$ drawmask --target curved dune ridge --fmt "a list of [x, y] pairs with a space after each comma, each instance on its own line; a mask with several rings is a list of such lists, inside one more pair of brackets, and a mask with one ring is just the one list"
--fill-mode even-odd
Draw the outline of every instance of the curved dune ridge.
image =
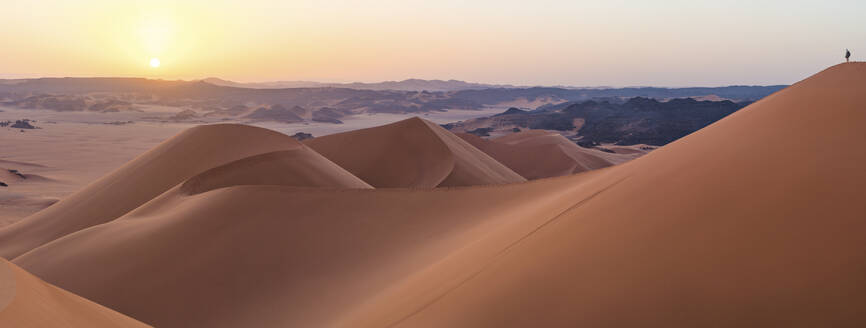
[[58, 327], [150, 327], [140, 322], [97, 304], [46, 283], [30, 274], [4, 259], [0, 259], [0, 326], [21, 328]]
[[443, 128], [430, 122], [416, 117], [387, 125], [325, 136], [306, 140], [304, 143], [324, 156], [375, 187], [404, 187], [425, 188], [498, 184], [521, 182], [526, 180], [521, 176], [489, 156]]
[[13, 258], [45, 243], [76, 231], [112, 220], [150, 200], [181, 182], [207, 169], [249, 156], [274, 151], [296, 149], [301, 145], [288, 136], [262, 128], [232, 124], [220, 124], [194, 127], [183, 132], [147, 152], [120, 168], [55, 204], [27, 218], [0, 230], [0, 257]]
[[307, 147], [300, 145], [297, 149], [273, 152], [247, 157], [206, 171], [184, 182], [181, 186], [181, 190], [191, 195], [229, 186], [242, 185], [278, 185], [302, 187], [321, 187], [340, 188], [373, 189], [369, 185]]
[[[585, 326], [640, 326], [809, 327], [820, 326], [857, 327], [866, 321], [866, 256], [861, 249], [866, 243], [866, 195], [862, 191], [866, 179], [863, 125], [866, 121], [866, 63], [837, 65], [760, 101], [704, 129], [635, 160], [602, 172], [597, 193], [590, 200], [573, 200], [573, 206], [506, 247], [494, 257], [478, 257], [469, 252], [452, 255], [449, 262], [439, 263], [378, 295], [341, 321], [343, 325], [404, 327]], [[791, 131], [809, 131], [809, 139], [795, 138]], [[471, 268], [460, 267], [461, 263], [482, 263]]]
[[606, 154], [598, 151], [582, 148], [557, 133], [538, 130], [531, 130], [512, 134], [488, 140], [468, 133], [457, 133], [458, 136], [518, 173], [525, 178], [531, 180], [543, 178], [567, 175], [612, 166], [611, 162], [602, 157]]
[[[162, 327], [288, 327], [461, 327], [592, 326], [857, 327], [866, 322], [866, 233], [865, 159], [866, 63], [837, 65], [766, 98], [706, 128], [625, 164], [578, 174], [523, 183], [428, 190], [307, 188], [275, 184], [247, 169], [273, 174], [285, 156], [277, 153], [255, 156], [205, 172], [106, 221], [62, 236], [14, 259], [14, 263], [44, 280], [151, 325]], [[332, 137], [309, 146], [373, 186], [388, 184], [424, 187], [489, 179], [488, 156], [424, 120], [416, 119]], [[375, 170], [375, 162], [393, 171]], [[809, 139], [792, 135], [808, 131]], [[47, 215], [42, 222], [57, 222]]]

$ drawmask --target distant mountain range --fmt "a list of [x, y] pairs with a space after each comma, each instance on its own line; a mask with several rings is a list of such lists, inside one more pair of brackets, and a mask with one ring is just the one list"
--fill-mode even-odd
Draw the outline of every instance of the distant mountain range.
[[648, 98], [636, 97], [623, 102], [593, 101], [571, 102], [553, 106], [543, 106], [536, 110], [528, 111], [512, 108], [496, 115], [447, 124], [443, 127], [454, 132], [465, 132], [485, 137], [493, 133], [504, 134], [525, 129], [557, 130], [566, 135], [572, 140], [585, 147], [594, 147], [605, 144], [628, 145], [643, 144], [657, 146], [662, 146], [700, 129], [750, 104], [748, 101], [737, 103], [728, 100], [720, 101], [700, 101], [690, 98], [673, 99], [668, 101], [660, 101]]
[[[574, 89], [543, 87], [514, 87], [498, 86], [485, 88], [481, 85], [457, 81], [436, 81], [412, 80], [371, 84], [350, 84], [337, 87], [256, 88], [220, 85], [230, 83], [222, 80], [192, 81], [172, 81], [137, 78], [41, 78], [36, 79], [0, 80], [0, 105], [25, 109], [44, 109], [60, 111], [85, 111], [108, 112], [135, 110], [144, 105], [176, 107], [193, 111], [187, 117], [200, 116], [300, 122], [313, 121], [339, 123], [341, 118], [362, 113], [417, 113], [455, 109], [480, 109], [489, 107], [532, 109], [548, 106], [560, 106], [564, 103], [595, 100], [617, 103], [636, 96], [664, 100], [680, 98], [744, 101], [759, 100], [785, 86], [735, 86], [711, 88], [602, 88]], [[426, 89], [422, 91], [402, 90], [414, 88]], [[450, 91], [428, 91], [436, 88]], [[358, 85], [368, 88], [349, 88]], [[481, 89], [454, 89], [473, 87]], [[382, 91], [370, 88], [387, 88]]]
[[328, 83], [308, 81], [278, 81], [268, 82], [246, 83], [236, 82], [212, 77], [201, 80], [207, 83], [223, 86], [243, 88], [266, 89], [301, 88], [347, 88], [361, 90], [370, 90], [419, 91], [449, 91], [474, 90], [496, 88], [517, 88], [517, 86], [474, 83], [456, 80], [436, 80], [408, 79], [401, 81], [387, 81], [375, 83], [363, 83], [359, 82], [347, 83]]

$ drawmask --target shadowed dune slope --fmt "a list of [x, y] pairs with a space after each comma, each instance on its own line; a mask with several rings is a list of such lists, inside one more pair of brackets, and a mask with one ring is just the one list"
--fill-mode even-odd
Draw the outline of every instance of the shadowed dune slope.
[[404, 187], [425, 188], [512, 183], [526, 181], [521, 176], [438, 125], [416, 117], [384, 126], [347, 132], [306, 140], [305, 144], [368, 183], [375, 187]]
[[[702, 130], [628, 163], [575, 175], [508, 185], [426, 190], [388, 189], [366, 190], [315, 189], [280, 186], [233, 186], [192, 194], [178, 186], [116, 220], [64, 236], [15, 259], [15, 263], [48, 282], [158, 327], [288, 327], [525, 327], [529, 326], [650, 327], [813, 327], [817, 326], [860, 327], [866, 320], [866, 216], [865, 170], [866, 64], [852, 63], [833, 67], [758, 102]], [[399, 181], [446, 181], [451, 165], [438, 163]], [[343, 135], [336, 144], [350, 153], [367, 146]], [[417, 128], [389, 135], [411, 140], [429, 140]], [[387, 133], [367, 131], [356, 138], [372, 140]], [[452, 150], [430, 147], [441, 151], [435, 156], [451, 156]], [[424, 165], [404, 156], [402, 164]], [[388, 126], [418, 125], [418, 120]], [[361, 159], [362, 152], [341, 159]], [[425, 176], [429, 168], [439, 176]], [[807, 131], [810, 138], [796, 138]]]
[[458, 136], [510, 168], [525, 178], [531, 180], [572, 174], [605, 167], [613, 164], [602, 157], [603, 152], [581, 148], [567, 139], [556, 133], [544, 131], [525, 131], [490, 140], [466, 133], [457, 133]]
[[296, 149], [302, 146], [297, 141], [285, 135], [265, 129], [243, 125], [221, 124], [194, 127], [171, 138], [111, 173], [55, 204], [27, 218], [0, 230], [0, 257], [11, 259], [38, 246], [67, 234], [114, 219], [150, 200], [181, 182], [205, 170], [242, 158], [267, 152]]
[[296, 149], [266, 153], [245, 158], [206, 171], [184, 182], [180, 189], [190, 194], [196, 194], [220, 188], [239, 185], [277, 185], [305, 187], [351, 188], [358, 189], [373, 189], [369, 185], [307, 147], [302, 145]]
[[5, 327], [25, 328], [86, 327], [149, 327], [140, 322], [44, 282], [5, 260], [0, 259], [0, 326]]

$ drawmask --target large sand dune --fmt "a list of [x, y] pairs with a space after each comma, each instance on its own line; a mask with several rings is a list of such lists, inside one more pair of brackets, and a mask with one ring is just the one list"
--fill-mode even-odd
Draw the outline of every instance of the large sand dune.
[[566, 175], [607, 167], [613, 164], [603, 157], [612, 156], [599, 151], [582, 148], [557, 133], [540, 130], [532, 130], [512, 134], [490, 140], [484, 139], [468, 133], [458, 133], [457, 135], [468, 142], [529, 180]]
[[235, 186], [190, 196], [174, 190], [115, 221], [69, 235], [18, 258], [16, 262], [43, 278], [78, 294], [150, 324], [161, 327], [321, 326], [397, 281], [440, 261], [492, 231], [532, 229], [532, 225], [523, 222], [552, 217], [569, 205], [569, 197], [583, 197], [581, 176], [566, 180], [497, 187], [426, 191], [386, 190], [343, 190], [311, 189], [274, 186]]
[[139, 206], [192, 176], [219, 165], [253, 155], [274, 151], [295, 149], [301, 147], [295, 140], [285, 135], [261, 128], [241, 125], [208, 125], [189, 129], [161, 144], [118, 169], [50, 207], [12, 225], [0, 229], [0, 256], [10, 259], [52, 240], [76, 231], [112, 220]]
[[114, 311], [46, 283], [5, 260], [0, 259], [0, 326], [13, 328], [98, 327], [149, 327], [144, 324]]
[[[596, 194], [589, 200], [571, 199], [573, 207], [514, 242], [493, 257], [480, 257], [470, 253], [480, 242], [451, 256], [452, 262], [439, 263], [376, 298], [342, 323], [358, 326], [451, 327], [513, 326], [667, 327], [674, 326], [772, 327], [861, 326], [866, 322], [866, 233], [866, 179], [863, 125], [866, 121], [866, 63], [838, 65], [769, 97], [709, 127], [636, 160], [603, 172]], [[809, 138], [796, 137], [808, 131]]]
[[[12, 261], [44, 280], [137, 319], [160, 327], [317, 326], [364, 327], [471, 327], [584, 326], [860, 327], [866, 320], [866, 192], [866, 147], [862, 127], [866, 122], [866, 63], [837, 65], [758, 102], [706, 128], [633, 161], [621, 165], [563, 177], [503, 185], [425, 190], [395, 188], [374, 190], [292, 187], [263, 178], [243, 167], [258, 167], [270, 175], [287, 162], [261, 161], [263, 154], [206, 172], [191, 173], [127, 209], [103, 215], [104, 224], [90, 226], [50, 241]], [[515, 173], [452, 134], [442, 134], [435, 125], [416, 119], [377, 128], [321, 138], [309, 146], [371, 185], [425, 187], [513, 182]], [[38, 227], [62, 220], [77, 221], [88, 212], [43, 212], [23, 221]], [[336, 169], [323, 169], [331, 187], [364, 187]], [[111, 175], [120, 182], [126, 174], [156, 175], [127, 166]], [[0, 246], [20, 243], [0, 238]]]
[[341, 133], [307, 140], [306, 144], [329, 159], [375, 187], [405, 187], [424, 188], [497, 184], [521, 182], [526, 180], [502, 164], [448, 131], [434, 123], [418, 118], [412, 118], [384, 126]]

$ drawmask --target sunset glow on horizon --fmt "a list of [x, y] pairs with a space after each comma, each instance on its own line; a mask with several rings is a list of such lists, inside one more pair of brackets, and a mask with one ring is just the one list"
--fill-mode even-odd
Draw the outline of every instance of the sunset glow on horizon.
[[409, 78], [466, 80], [476, 82], [527, 85], [560, 85], [607, 86], [646, 85], [672, 86], [791, 83], [817, 70], [841, 61], [844, 48], [852, 49], [855, 59], [866, 54], [866, 32], [860, 21], [866, 5], [857, 1], [818, 2], [770, 1], [755, 4], [750, 1], [539, 1], [528, 3], [521, 1], [441, 1], [437, 2], [415, 1], [233, 1], [108, 1], [54, 2], [4, 1], [1, 27], [0, 78], [59, 76], [133, 76], [173, 79], [194, 79], [214, 76], [237, 81], [306, 80], [333, 82], [400, 80]]

